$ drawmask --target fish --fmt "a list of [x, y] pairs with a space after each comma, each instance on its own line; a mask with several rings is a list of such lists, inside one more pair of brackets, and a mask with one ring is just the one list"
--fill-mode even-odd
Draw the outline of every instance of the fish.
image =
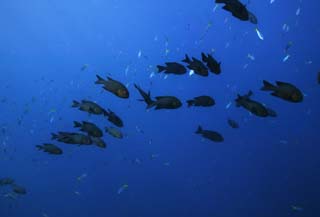
[[181, 107], [182, 105], [181, 101], [176, 97], [174, 96], [159, 96], [155, 97], [156, 100], [152, 103], [146, 107], [149, 109], [153, 107], [155, 107], [155, 110], [164, 109], [177, 109]]
[[107, 145], [103, 139], [99, 137], [93, 137], [91, 138], [93, 143], [97, 146], [101, 148], [106, 148], [107, 146]]
[[213, 73], [217, 74], [217, 75], [221, 73], [221, 62], [219, 62], [209, 54], [207, 56], [205, 53], [201, 53], [202, 57], [202, 61], [205, 62], [209, 70]]
[[317, 83], [320, 84], [320, 70], [317, 75]]
[[194, 133], [199, 134], [201, 134], [203, 138], [205, 138], [214, 142], [223, 142], [224, 140], [223, 136], [220, 133], [213, 131], [201, 129], [203, 128], [200, 126], [198, 126], [198, 128], [196, 132]]
[[213, 106], [215, 105], [215, 101], [212, 97], [208, 96], [207, 96], [203, 95], [205, 96], [201, 96], [195, 97], [195, 98], [191, 100], [187, 100], [188, 107], [194, 106], [198, 106], [207, 107]]
[[112, 93], [117, 96], [117, 97], [126, 99], [129, 98], [129, 92], [125, 85], [120, 82], [115, 80], [110, 77], [107, 77], [107, 80], [104, 79], [98, 75], [96, 75], [97, 79], [98, 80], [94, 83], [97, 84], [102, 84], [104, 89]]
[[239, 128], [239, 124], [234, 120], [230, 119], [227, 120], [229, 121], [227, 121], [230, 127], [234, 129], [238, 129]]
[[104, 109], [96, 103], [88, 100], [83, 100], [80, 102], [74, 100], [72, 106], [74, 108], [79, 108], [79, 110], [84, 111], [90, 114], [100, 115], [104, 115], [106, 114], [106, 110]]
[[14, 184], [15, 181], [13, 181], [15, 180], [9, 177], [4, 177], [6, 178], [1, 178], [0, 181], [0, 186], [10, 185]]
[[226, 4], [223, 7], [223, 9], [229, 12], [231, 12], [232, 16], [236, 17], [237, 18], [242, 21], [248, 21], [254, 24], [257, 24], [258, 22], [258, 21], [255, 15], [246, 8], [246, 6], [239, 1], [237, 0], [215, 0], [216, 5], [217, 4], [222, 3]]
[[284, 82], [278, 81], [276, 81], [276, 85], [274, 85], [269, 82], [265, 80], [264, 79], [263, 84], [264, 85], [261, 89], [261, 90], [266, 91], [272, 91], [271, 95], [282, 99], [290, 102], [297, 103], [302, 102], [304, 97], [302, 93], [297, 87], [292, 84]]
[[187, 71], [184, 65], [180, 64], [181, 63], [171, 62], [165, 62], [166, 66], [157, 65], [158, 71], [159, 72], [163, 72], [167, 74], [172, 74], [181, 75], [186, 73]]
[[13, 192], [17, 194], [23, 195], [27, 194], [27, 192], [25, 188], [21, 186], [15, 184], [13, 185], [12, 186]]
[[109, 121], [114, 124], [114, 125], [118, 127], [122, 127], [124, 126], [123, 122], [120, 117], [113, 112], [112, 110], [108, 109], [108, 111], [106, 111], [105, 116], [109, 117], [108, 118], [108, 122]]
[[113, 127], [106, 127], [105, 130], [107, 133], [116, 138], [121, 139], [123, 138], [123, 133], [122, 135], [121, 131]]
[[260, 117], [268, 117], [269, 115], [268, 110], [262, 103], [255, 101], [249, 98], [253, 95], [252, 91], [249, 91], [247, 94], [242, 96], [238, 94], [238, 96], [235, 100], [237, 108], [238, 107], [242, 107], [244, 108], [253, 114]]
[[187, 68], [194, 71], [194, 73], [199, 75], [202, 76], [207, 77], [209, 73], [207, 67], [199, 60], [193, 57], [192, 56], [192, 61], [186, 53], [185, 57], [186, 58], [181, 61], [189, 64], [188, 65]]
[[127, 184], [122, 185], [118, 190], [117, 193], [120, 194], [129, 187]]
[[76, 128], [80, 128], [80, 131], [88, 133], [88, 135], [92, 136], [93, 137], [101, 137], [103, 136], [103, 132], [102, 131], [98, 126], [93, 123], [88, 122], [86, 121], [80, 122], [74, 121], [74, 127]]
[[134, 84], [134, 86], [138, 91], [142, 97], [144, 99], [138, 100], [140, 101], [144, 101], [147, 105], [147, 106], [151, 105], [154, 101], [151, 99], [151, 95], [149, 90], [148, 93], [143, 90], [136, 84]]
[[52, 133], [52, 138], [50, 139], [55, 140], [68, 144], [86, 145], [90, 145], [92, 144], [92, 140], [89, 136], [79, 133], [60, 132], [57, 133], [59, 134]]
[[59, 155], [63, 154], [63, 150], [56, 146], [57, 145], [51, 144], [46, 143], [42, 145], [38, 145], [35, 147], [39, 150], [41, 150], [49, 154], [55, 155]]

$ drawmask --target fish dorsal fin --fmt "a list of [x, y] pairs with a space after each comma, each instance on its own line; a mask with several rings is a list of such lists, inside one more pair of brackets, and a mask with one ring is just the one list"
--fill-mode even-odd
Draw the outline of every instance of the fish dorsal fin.
[[276, 84], [279, 86], [293, 86], [290, 84], [285, 82], [277, 81], [276, 80]]
[[107, 79], [111, 81], [115, 81], [115, 80], [108, 76], [107, 75]]

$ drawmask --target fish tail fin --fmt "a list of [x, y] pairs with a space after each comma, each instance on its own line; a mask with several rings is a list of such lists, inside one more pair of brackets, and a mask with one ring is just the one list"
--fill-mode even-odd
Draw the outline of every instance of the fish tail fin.
[[79, 122], [75, 121], [73, 122], [74, 124], [74, 128], [78, 128], [82, 126], [83, 125]]
[[203, 52], [201, 53], [202, 59], [203, 62], [207, 62], [207, 57]]
[[276, 87], [272, 84], [269, 82], [265, 80], [263, 80], [263, 85], [264, 85], [261, 89], [261, 90], [266, 91], [271, 91], [276, 89]]
[[158, 71], [158, 72], [162, 72], [166, 70], [166, 67], [159, 65], [157, 65]]
[[203, 130], [201, 126], [199, 125], [196, 132], [194, 133], [199, 134], [203, 131]]
[[190, 107], [194, 105], [194, 100], [187, 100], [188, 107]]
[[80, 103], [78, 101], [74, 100], [73, 101], [72, 107], [79, 107], [80, 105]]
[[154, 101], [151, 100], [150, 102], [146, 102], [147, 104], [147, 105], [146, 109], [150, 109], [156, 105]]
[[185, 57], [186, 58], [181, 61], [187, 63], [188, 63], [192, 62], [191, 61], [188, 55], [186, 53]]
[[58, 135], [54, 133], [51, 133], [51, 139], [53, 140], [58, 139]]
[[103, 78], [98, 75], [96, 75], [97, 79], [97, 81], [95, 81], [95, 84], [104, 84], [105, 80]]

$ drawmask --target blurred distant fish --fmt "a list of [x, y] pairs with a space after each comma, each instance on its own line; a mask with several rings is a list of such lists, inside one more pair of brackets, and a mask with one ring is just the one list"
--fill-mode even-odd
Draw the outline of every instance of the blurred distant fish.
[[320, 70], [317, 75], [317, 83], [320, 84]]
[[89, 65], [88, 64], [84, 64], [81, 68], [81, 71], [83, 71], [87, 69]]
[[13, 179], [9, 177], [4, 177], [6, 178], [1, 178], [0, 181], [0, 186], [9, 185], [15, 184], [14, 183], [14, 179]]
[[107, 116], [109, 121], [115, 125], [119, 127], [123, 127], [124, 123], [123, 125], [123, 122], [119, 116], [114, 113], [114, 112], [109, 109], [108, 108], [108, 112], [107, 110], [105, 114]]
[[98, 137], [92, 137], [92, 142], [97, 146], [101, 148], [106, 148], [107, 146], [107, 145], [103, 139]]
[[113, 127], [106, 127], [105, 130], [107, 133], [116, 138], [121, 139], [123, 138], [123, 133], [122, 135], [121, 131]]
[[52, 133], [52, 140], [56, 140], [60, 142], [62, 142], [68, 144], [86, 145], [91, 145], [92, 143], [92, 141], [90, 137], [86, 135], [78, 133], [60, 132], [58, 134]]
[[83, 100], [80, 102], [74, 100], [72, 106], [72, 107], [77, 108], [79, 108], [79, 110], [87, 112], [90, 114], [101, 115], [105, 115], [106, 112], [105, 109], [104, 109], [96, 103], [88, 100]]
[[107, 77], [107, 80], [105, 80], [98, 75], [96, 75], [96, 76], [98, 80], [94, 83], [97, 84], [101, 84], [103, 85], [103, 89], [112, 93], [120, 98], [125, 98], [123, 99], [129, 98], [129, 92], [125, 85], [118, 81], [114, 80], [110, 77]]
[[239, 124], [234, 120], [230, 119], [228, 119], [228, 123], [230, 127], [234, 129], [238, 129], [239, 128]]
[[17, 194], [23, 195], [27, 194], [27, 192], [25, 188], [21, 186], [14, 184], [12, 187], [13, 191]]
[[39, 145], [35, 146], [39, 149], [37, 150], [41, 150], [49, 154], [55, 155], [59, 155], [63, 154], [63, 153], [62, 149], [61, 149], [55, 145], [54, 144], [50, 144], [46, 143], [42, 145]]
[[198, 134], [202, 135], [202, 137], [210, 140], [214, 142], [223, 142], [224, 140], [223, 136], [219, 133], [214, 131], [207, 130], [203, 130], [201, 126], [199, 126], [196, 132], [196, 134]]
[[93, 123], [85, 121], [81, 122], [74, 121], [74, 127], [76, 128], [80, 128], [80, 131], [88, 133], [90, 136], [95, 137], [101, 137], [103, 136], [103, 132], [102, 131], [98, 126]]

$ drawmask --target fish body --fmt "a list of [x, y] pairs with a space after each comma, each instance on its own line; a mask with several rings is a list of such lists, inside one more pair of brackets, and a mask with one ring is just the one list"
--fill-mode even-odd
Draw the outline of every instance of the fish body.
[[206, 63], [207, 66], [212, 73], [219, 74], [221, 73], [221, 62], [219, 62], [215, 59], [209, 54], [207, 55], [203, 53], [201, 54], [202, 56], [202, 61]]
[[261, 89], [261, 90], [266, 91], [272, 91], [271, 95], [282, 99], [287, 101], [296, 103], [304, 101], [303, 100], [303, 95], [301, 91], [295, 86], [289, 83], [278, 81], [276, 81], [276, 85], [274, 85], [264, 80], [263, 82], [264, 86]]
[[186, 73], [187, 72], [186, 68], [182, 64], [174, 62], [165, 62], [166, 66], [157, 65], [159, 66], [157, 66], [158, 70], [158, 72], [163, 72], [167, 74], [172, 74], [181, 75]]
[[156, 110], [163, 109], [177, 109], [181, 107], [182, 105], [181, 101], [176, 97], [174, 96], [157, 96], [155, 101], [151, 104], [147, 106], [147, 109], [149, 109], [153, 107], [155, 107]]
[[223, 142], [224, 140], [223, 136], [219, 133], [214, 131], [207, 130], [203, 130], [201, 126], [200, 125], [195, 133], [197, 134], [201, 134], [203, 138], [205, 138], [214, 142]]
[[79, 108], [79, 110], [87, 112], [90, 114], [100, 115], [104, 115], [106, 113], [105, 109], [104, 109], [96, 103], [91, 101], [85, 100], [83, 100], [80, 102], [74, 100], [72, 106], [72, 107], [77, 108]]
[[207, 68], [204, 64], [204, 63], [197, 59], [193, 57], [192, 60], [190, 59], [188, 55], [186, 55], [184, 60], [182, 60], [183, 62], [188, 63], [188, 69], [193, 70], [195, 74], [197, 74], [201, 76], [207, 77], [209, 73]]
[[63, 153], [62, 149], [61, 149], [55, 145], [54, 144], [50, 144], [46, 143], [42, 145], [39, 145], [35, 146], [39, 149], [37, 150], [41, 150], [49, 154], [55, 155], [59, 155], [63, 154]]
[[92, 137], [92, 142], [97, 146], [101, 148], [106, 148], [107, 146], [107, 145], [103, 139], [99, 137]]
[[74, 127], [76, 128], [80, 128], [80, 131], [88, 133], [88, 135], [92, 136], [93, 137], [102, 137], [103, 135], [103, 133], [101, 129], [93, 123], [88, 122], [84, 121], [82, 123], [75, 121], [74, 122]]
[[250, 90], [249, 93], [245, 95], [242, 96], [238, 95], [238, 98], [235, 100], [237, 108], [238, 107], [242, 107], [249, 111], [253, 114], [260, 117], [265, 117], [269, 116], [269, 113], [266, 107], [261, 103], [250, 99], [250, 97], [252, 94], [252, 92]]
[[228, 119], [228, 123], [230, 127], [234, 129], [238, 129], [239, 128], [239, 124], [234, 120], [230, 119]]
[[194, 106], [198, 106], [207, 107], [213, 106], [215, 105], [215, 101], [212, 97], [208, 96], [199, 96], [197, 97], [193, 98], [195, 99], [189, 100], [187, 101], [188, 105], [188, 107]]
[[14, 184], [14, 179], [13, 179], [9, 177], [4, 177], [6, 178], [1, 178], [0, 181], [0, 186], [10, 185]]
[[106, 127], [105, 129], [107, 133], [116, 138], [121, 139], [123, 138], [123, 134], [117, 129], [113, 127]]
[[108, 91], [121, 98], [127, 99], [128, 97], [129, 99], [129, 92], [125, 85], [120, 82], [113, 79], [109, 77], [107, 77], [107, 80], [104, 79], [98, 75], [96, 75], [97, 79], [98, 80], [94, 83], [97, 84], [102, 84], [104, 89], [107, 91]]
[[229, 12], [231, 12], [232, 16], [233, 16], [243, 21], [249, 21], [254, 24], [257, 24], [258, 22], [258, 21], [255, 15], [248, 10], [244, 4], [237, 0], [217, 0], [214, 2], [219, 3], [224, 3], [223, 9]]
[[27, 192], [25, 188], [21, 186], [15, 184], [12, 186], [13, 192], [16, 192], [14, 193], [19, 194], [23, 195], [27, 194]]
[[91, 145], [92, 143], [92, 139], [88, 136], [83, 134], [77, 133], [60, 132], [57, 134], [52, 133], [52, 139], [61, 142], [68, 144], [86, 145]]
[[115, 113], [109, 109], [108, 110], [105, 115], [108, 117], [108, 121], [109, 121], [115, 125], [115, 126], [119, 127], [123, 127], [124, 125], [122, 119]]

